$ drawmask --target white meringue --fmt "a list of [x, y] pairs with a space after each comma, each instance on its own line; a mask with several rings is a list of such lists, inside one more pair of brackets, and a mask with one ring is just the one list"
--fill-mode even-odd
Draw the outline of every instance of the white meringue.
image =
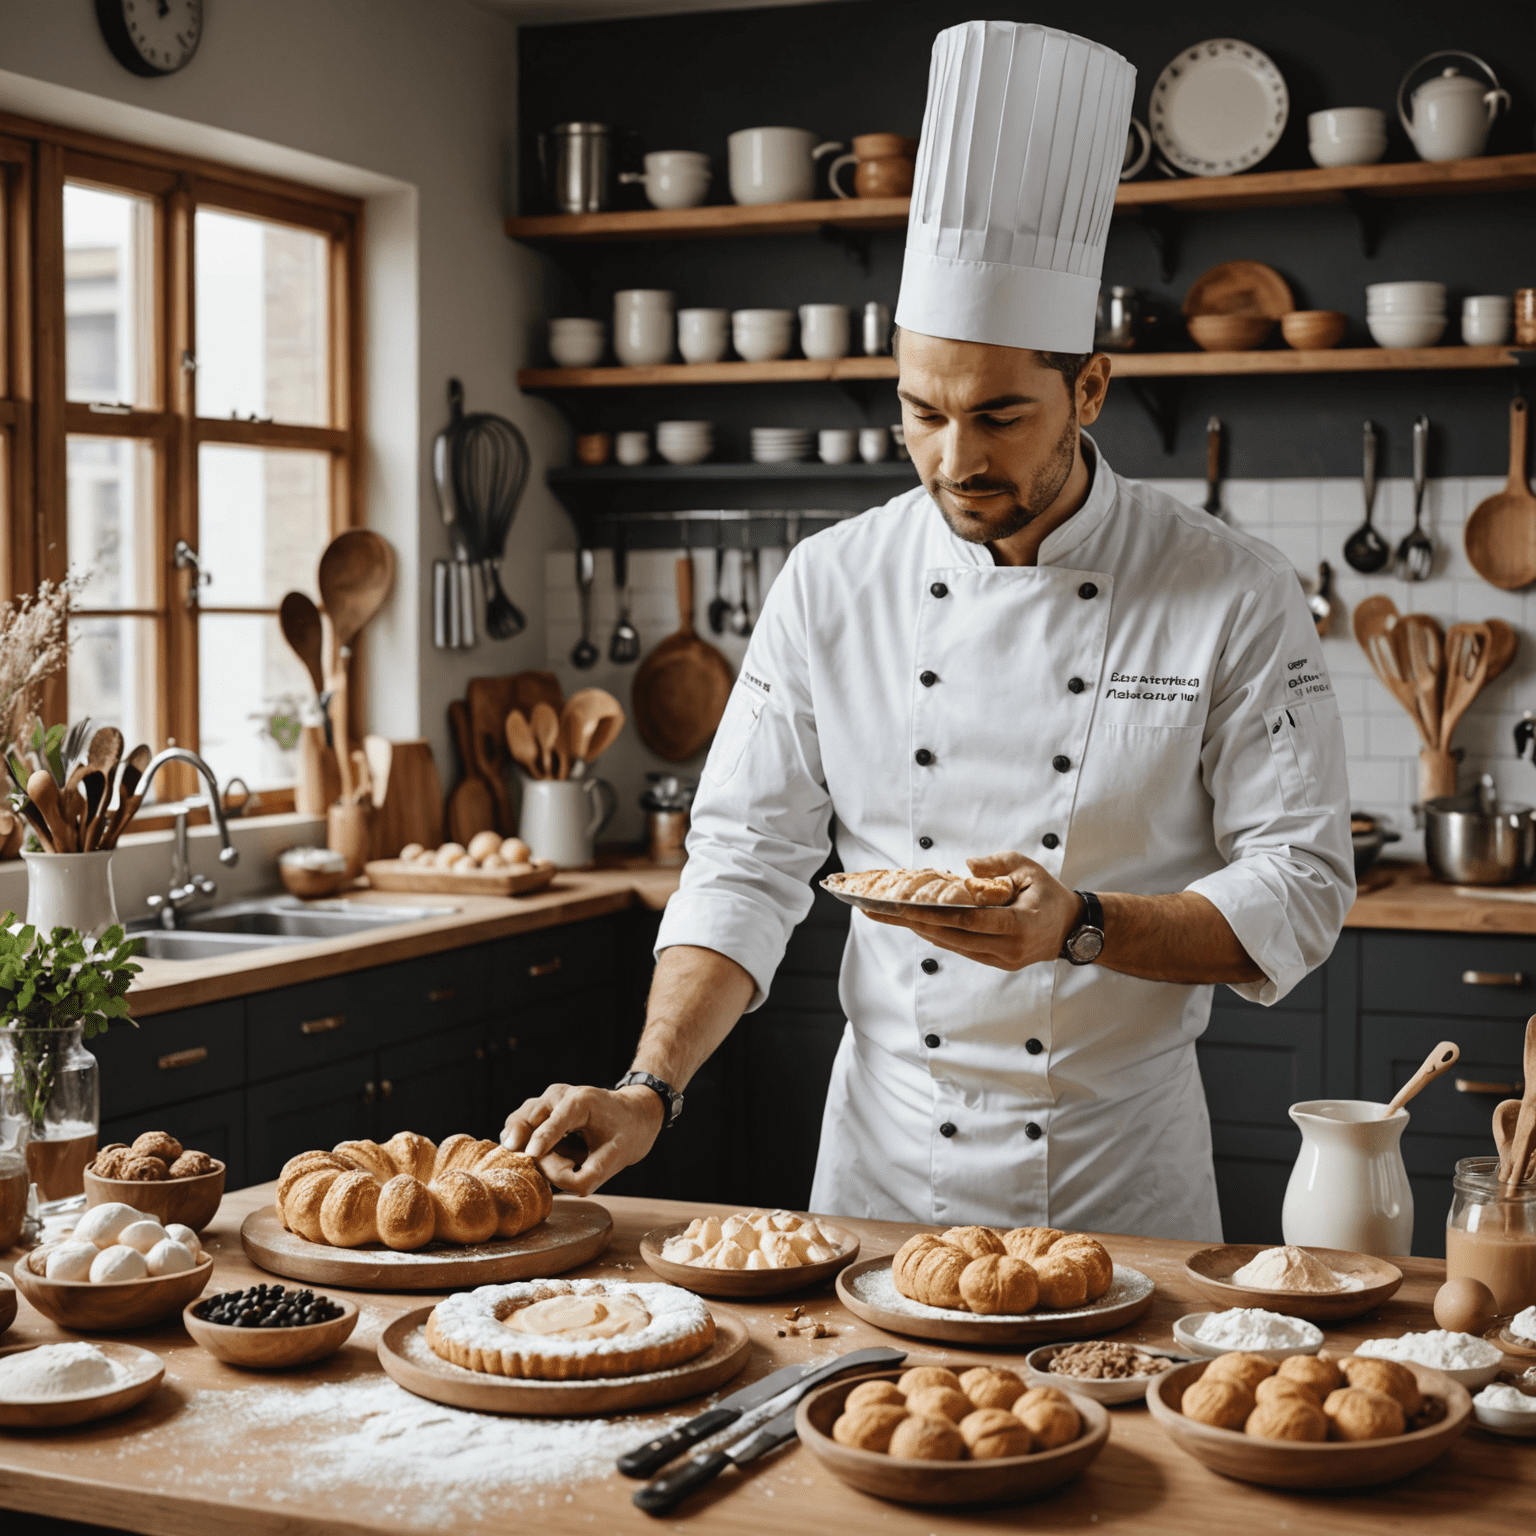
[[99, 1252], [93, 1243], [88, 1242], [66, 1241], [55, 1247], [48, 1255], [46, 1263], [46, 1277], [51, 1280], [80, 1282], [89, 1280], [91, 1268]]
[[131, 1223], [144, 1219], [143, 1214], [131, 1206], [120, 1202], [110, 1202], [88, 1209], [76, 1225], [74, 1238], [79, 1241], [88, 1241], [100, 1248], [109, 1247], [116, 1243], [122, 1230]]
[[146, 1265], [150, 1276], [159, 1276], [189, 1271], [196, 1266], [197, 1261], [193, 1253], [183, 1244], [167, 1237], [153, 1246], [146, 1255]]
[[145, 1257], [135, 1249], [120, 1244], [104, 1248], [97, 1255], [89, 1270], [89, 1280], [95, 1284], [126, 1281], [145, 1277], [148, 1272]]

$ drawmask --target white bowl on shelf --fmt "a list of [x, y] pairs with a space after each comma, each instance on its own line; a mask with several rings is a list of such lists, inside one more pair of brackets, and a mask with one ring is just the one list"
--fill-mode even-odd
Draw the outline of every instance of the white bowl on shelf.
[[1461, 321], [1461, 331], [1463, 344], [1475, 346], [1491, 346], [1504, 345], [1509, 341], [1512, 321], [1510, 316], [1469, 315], [1463, 314]]
[[1446, 284], [1432, 281], [1393, 281], [1366, 285], [1367, 309], [1394, 312], [1432, 310], [1443, 313], [1446, 305]]
[[1405, 349], [1429, 347], [1438, 344], [1446, 328], [1447, 320], [1444, 315], [1372, 315], [1368, 316], [1367, 324], [1373, 338], [1379, 346], [1385, 349]]
[[1310, 137], [1309, 151], [1316, 165], [1323, 168], [1334, 168], [1378, 163], [1387, 149], [1387, 135], [1365, 134], [1341, 134], [1330, 138]]
[[549, 323], [549, 349], [552, 359], [561, 367], [574, 368], [594, 366], [602, 361], [606, 348], [605, 328], [602, 322], [578, 317], [553, 319]]

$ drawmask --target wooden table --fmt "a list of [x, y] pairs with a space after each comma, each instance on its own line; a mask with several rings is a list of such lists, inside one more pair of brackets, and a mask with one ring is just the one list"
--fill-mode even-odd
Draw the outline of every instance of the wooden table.
[[[220, 1365], [189, 1340], [177, 1322], [130, 1338], [164, 1355], [169, 1371], [157, 1395], [128, 1415], [72, 1430], [30, 1434], [0, 1431], [0, 1506], [171, 1536], [240, 1531], [349, 1533], [370, 1531], [601, 1532], [695, 1531], [704, 1536], [751, 1536], [772, 1531], [918, 1536], [967, 1530], [1211, 1533], [1478, 1531], [1480, 1536], [1529, 1536], [1536, 1504], [1536, 1444], [1501, 1439], [1473, 1425], [1439, 1462], [1399, 1484], [1352, 1494], [1291, 1495], [1225, 1480], [1175, 1449], [1138, 1403], [1114, 1409], [1111, 1442], [1082, 1478], [1030, 1506], [951, 1515], [885, 1503], [850, 1490], [795, 1444], [718, 1481], [664, 1522], [654, 1522], [629, 1504], [635, 1484], [612, 1471], [612, 1447], [647, 1437], [657, 1419], [555, 1425], [542, 1470], [522, 1479], [509, 1458], [505, 1478], [454, 1481], [450, 1465], [433, 1488], [407, 1488], [378, 1459], [337, 1457], [327, 1414], [242, 1414], [243, 1394], [285, 1388], [328, 1404], [348, 1392], [393, 1393], [419, 1422], [429, 1406], [384, 1382], [372, 1345], [391, 1318], [436, 1298], [355, 1293], [366, 1313], [354, 1340], [330, 1361], [276, 1378]], [[822, 1341], [778, 1337], [785, 1301], [735, 1306], [750, 1326], [755, 1347], [737, 1387], [789, 1361], [826, 1358], [875, 1343], [906, 1343], [914, 1359], [969, 1363], [1009, 1358], [897, 1340], [846, 1315], [830, 1287], [797, 1300], [834, 1330]], [[1201, 1302], [1181, 1273], [1189, 1243], [1105, 1237], [1116, 1259], [1148, 1272], [1159, 1285], [1153, 1310], [1121, 1337], [1170, 1346], [1172, 1321]], [[1379, 1312], [1327, 1331], [1333, 1344], [1434, 1326], [1429, 1306], [1444, 1269], [1438, 1260], [1404, 1260], [1405, 1285]], [[645, 1229], [718, 1208], [614, 1197], [615, 1242], [583, 1275], [647, 1279], [637, 1246]], [[239, 1222], [271, 1193], [265, 1185], [231, 1194], [204, 1239], [218, 1260], [211, 1290], [246, 1286], [265, 1277], [246, 1262], [238, 1242]], [[534, 1422], [465, 1415], [437, 1435], [535, 1435]], [[861, 1232], [864, 1256], [893, 1251], [915, 1227], [849, 1220]], [[66, 1337], [23, 1303], [2, 1344]], [[551, 1458], [584, 1444], [589, 1447], [582, 1476], [562, 1479]], [[388, 1447], [391, 1423], [384, 1417], [375, 1442]], [[209, 1423], [225, 1426], [210, 1444]]]

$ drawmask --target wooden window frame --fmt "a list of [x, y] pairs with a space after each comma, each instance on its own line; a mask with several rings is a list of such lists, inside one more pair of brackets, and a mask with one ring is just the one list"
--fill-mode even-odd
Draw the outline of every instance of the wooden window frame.
[[[325, 452], [330, 460], [330, 533], [364, 525], [362, 303], [363, 204], [352, 197], [243, 169], [0, 113], [0, 292], [0, 458], [5, 476], [6, 537], [0, 541], [0, 572], [9, 594], [67, 574], [67, 439], [72, 436], [124, 437], [154, 444], [158, 486], [153, 607], [81, 609], [99, 617], [145, 617], [157, 620], [160, 696], [155, 745], [198, 743], [198, 598], [194, 572], [175, 569], [172, 553], [179, 538], [198, 545], [198, 452], [203, 443]], [[315, 231], [329, 240], [328, 369], [331, 425], [322, 427], [196, 416], [195, 214], [202, 207]], [[149, 406], [126, 409], [66, 400], [63, 193], [66, 181], [142, 196], [153, 204], [154, 385]], [[54, 678], [42, 702], [49, 719], [66, 718], [67, 677]], [[162, 788], [171, 797], [193, 792], [195, 774], [171, 763]], [[276, 614], [277, 609], [209, 606], [208, 612]], [[353, 659], [353, 698], [362, 697], [362, 657]], [[292, 797], [279, 792], [262, 802], [281, 809]]]

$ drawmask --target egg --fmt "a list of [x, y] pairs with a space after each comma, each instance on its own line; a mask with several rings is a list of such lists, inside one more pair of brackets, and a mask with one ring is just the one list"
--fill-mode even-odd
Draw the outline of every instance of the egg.
[[509, 837], [502, 842], [500, 849], [500, 857], [508, 864], [515, 865], [527, 862], [530, 857], [530, 848], [522, 839], [515, 837]]
[[1482, 1335], [1497, 1312], [1494, 1295], [1484, 1283], [1472, 1277], [1463, 1276], [1447, 1280], [1436, 1293], [1433, 1306], [1434, 1317], [1439, 1326], [1449, 1332]]
[[122, 1229], [117, 1238], [118, 1243], [134, 1249], [143, 1254], [147, 1254], [160, 1242], [165, 1240], [168, 1235], [165, 1229], [159, 1221], [152, 1218], [145, 1218], [131, 1223]]
[[81, 1282], [88, 1281], [91, 1267], [100, 1252], [92, 1242], [66, 1242], [53, 1247], [48, 1256], [46, 1266], [46, 1277], [51, 1280]]
[[498, 832], [486, 830], [475, 834], [469, 842], [467, 851], [478, 861], [494, 855], [499, 856], [503, 840]]
[[420, 842], [411, 842], [402, 848], [398, 856], [401, 862], [413, 862], [419, 859], [426, 851]]

